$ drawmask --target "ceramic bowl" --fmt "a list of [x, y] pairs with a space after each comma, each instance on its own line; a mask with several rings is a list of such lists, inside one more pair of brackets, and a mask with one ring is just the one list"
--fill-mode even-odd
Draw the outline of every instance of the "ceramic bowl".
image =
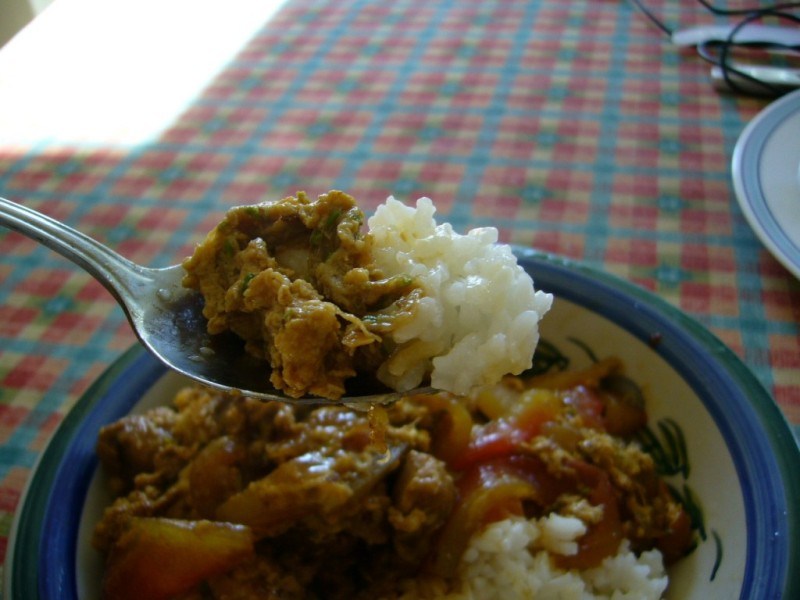
[[[693, 319], [647, 291], [609, 275], [563, 259], [516, 248], [520, 263], [532, 274], [536, 287], [555, 294], [554, 307], [542, 322], [543, 351], [556, 352], [578, 369], [593, 358], [618, 355], [626, 364], [626, 371], [644, 390], [654, 442], [681, 465], [678, 473], [667, 478], [674, 489], [690, 502], [700, 525], [696, 550], [671, 568], [668, 597], [683, 600], [717, 598], [800, 598], [800, 522], [800, 454], [790, 429], [770, 395], [740, 360], [727, 347]], [[53, 437], [32, 475], [11, 533], [6, 565], [5, 598], [9, 600], [62, 600], [98, 598], [102, 562], [89, 545], [91, 530], [108, 501], [93, 448], [100, 427], [126, 414], [167, 402], [185, 381], [166, 369], [137, 345], [115, 362], [78, 402]]]

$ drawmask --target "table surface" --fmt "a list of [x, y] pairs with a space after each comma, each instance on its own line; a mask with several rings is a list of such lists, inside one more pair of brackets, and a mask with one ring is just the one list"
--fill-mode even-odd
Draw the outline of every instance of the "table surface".
[[[352, 194], [367, 213], [392, 194], [408, 203], [423, 195], [433, 198], [440, 216], [461, 232], [476, 226], [496, 226], [503, 242], [534, 247], [583, 261], [655, 292], [703, 323], [742, 358], [774, 396], [790, 423], [800, 424], [800, 283], [766, 251], [743, 217], [732, 189], [730, 163], [737, 137], [770, 99], [720, 94], [710, 86], [708, 66], [692, 51], [675, 49], [630, 3], [606, 1], [564, 3], [502, 0], [290, 0], [283, 2], [232, 0], [224, 4], [199, 1], [59, 0], [0, 52], [0, 195], [63, 220], [143, 265], [164, 266], [181, 261], [230, 206], [287, 196], [301, 189], [315, 195], [336, 187]], [[135, 341], [120, 308], [102, 286], [66, 260], [18, 234], [0, 233], [0, 560], [4, 555], [12, 517], [37, 457], [68, 410], [95, 379]], [[713, 21], [697, 4], [654, 1], [649, 5], [674, 28]]]

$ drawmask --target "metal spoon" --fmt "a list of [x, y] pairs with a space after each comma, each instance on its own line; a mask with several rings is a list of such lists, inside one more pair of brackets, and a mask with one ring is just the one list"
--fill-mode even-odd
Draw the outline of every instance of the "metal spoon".
[[[269, 384], [269, 365], [244, 352], [242, 343], [232, 335], [210, 336], [206, 330], [206, 318], [202, 315], [203, 299], [198, 292], [183, 287], [181, 282], [185, 272], [181, 264], [159, 269], [144, 267], [130, 261], [93, 239], [41, 213], [0, 197], [0, 224], [17, 231], [57, 252], [82, 268], [106, 287], [123, 309], [135, 333], [144, 346], [169, 368], [212, 388], [266, 400], [276, 400], [291, 403], [335, 403], [331, 400], [314, 397], [291, 398]], [[400, 393], [376, 388], [353, 377], [353, 389], [337, 402], [350, 405], [391, 403], [404, 396], [432, 391], [429, 387]]]

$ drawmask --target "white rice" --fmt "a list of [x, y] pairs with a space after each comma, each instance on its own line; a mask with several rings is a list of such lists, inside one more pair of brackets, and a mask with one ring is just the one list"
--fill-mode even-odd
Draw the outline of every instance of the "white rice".
[[414, 317], [393, 332], [392, 337], [398, 348], [379, 370], [378, 377], [393, 389], [406, 390], [418, 386], [426, 373], [431, 372], [431, 386], [463, 395], [477, 385], [495, 383], [505, 374], [517, 374], [530, 367], [533, 353], [539, 339], [538, 322], [552, 305], [552, 295], [534, 290], [532, 279], [517, 261], [508, 245], [498, 244], [498, 230], [490, 227], [472, 229], [465, 235], [457, 234], [449, 223], [436, 224], [434, 204], [427, 198], [419, 198], [414, 209], [390, 196], [368, 221], [369, 231], [374, 241], [373, 252], [376, 264], [388, 275], [409, 274], [416, 277], [425, 294]]
[[[420, 198], [413, 209], [390, 196], [368, 221], [376, 265], [387, 275], [409, 274], [415, 277], [425, 293], [415, 316], [391, 334], [397, 350], [380, 369], [379, 378], [397, 390], [416, 387], [429, 371], [433, 387], [464, 395], [475, 386], [497, 382], [506, 373], [516, 374], [530, 367], [533, 353], [539, 339], [538, 322], [551, 307], [552, 295], [535, 290], [532, 279], [519, 265], [509, 246], [499, 244], [496, 228], [479, 228], [460, 235], [447, 223], [438, 225], [434, 219], [435, 207], [429, 198]], [[494, 523], [473, 538], [462, 559], [455, 583], [428, 576], [403, 581], [399, 600], [498, 600], [535, 599], [582, 600], [590, 599], [643, 600], [660, 598], [668, 585], [661, 554], [656, 550], [635, 555], [625, 540], [617, 552], [596, 568], [581, 571], [558, 569], [552, 557], [577, 553], [577, 539], [587, 531], [581, 519], [554, 514], [538, 519], [513, 518]]]
[[586, 600], [590, 599], [645, 600], [661, 598], [668, 584], [661, 554], [656, 549], [637, 556], [630, 550], [627, 540], [622, 543], [616, 555], [606, 558], [600, 566], [583, 571], [558, 569], [553, 560], [553, 554], [574, 553], [577, 549], [575, 540], [585, 532], [585, 525], [577, 518], [551, 515], [540, 519], [512, 518], [492, 524], [472, 540], [462, 559], [456, 584], [448, 587], [441, 578], [421, 578], [403, 582], [403, 592], [396, 598], [403, 600], [513, 600], [519, 599]]

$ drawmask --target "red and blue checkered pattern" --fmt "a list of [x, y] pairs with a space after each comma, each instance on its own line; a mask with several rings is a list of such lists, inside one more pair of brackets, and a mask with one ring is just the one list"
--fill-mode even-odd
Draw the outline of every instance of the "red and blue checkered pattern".
[[[739, 132], [767, 101], [717, 94], [708, 83], [708, 66], [692, 54], [675, 49], [627, 3], [604, 1], [560, 3], [505, 0], [290, 0], [158, 139], [135, 148], [74, 147], [51, 143], [28, 148], [4, 147], [0, 131], [0, 194], [64, 221], [144, 265], [165, 266], [183, 259], [229, 206], [285, 196], [301, 189], [315, 195], [336, 187], [351, 193], [368, 212], [391, 194], [408, 201], [427, 194], [454, 227], [497, 226], [503, 241], [570, 256], [638, 283], [698, 318], [742, 357], [774, 395], [790, 422], [800, 422], [800, 284], [770, 256], [750, 230], [736, 203], [730, 180], [729, 161]], [[0, 232], [0, 560], [3, 555], [11, 519], [30, 470], [56, 425], [90, 383], [135, 340], [119, 307], [101, 286], [67, 261], [17, 234]], [[653, 0], [652, 7], [673, 24], [690, 25], [709, 17], [694, 6]]]

